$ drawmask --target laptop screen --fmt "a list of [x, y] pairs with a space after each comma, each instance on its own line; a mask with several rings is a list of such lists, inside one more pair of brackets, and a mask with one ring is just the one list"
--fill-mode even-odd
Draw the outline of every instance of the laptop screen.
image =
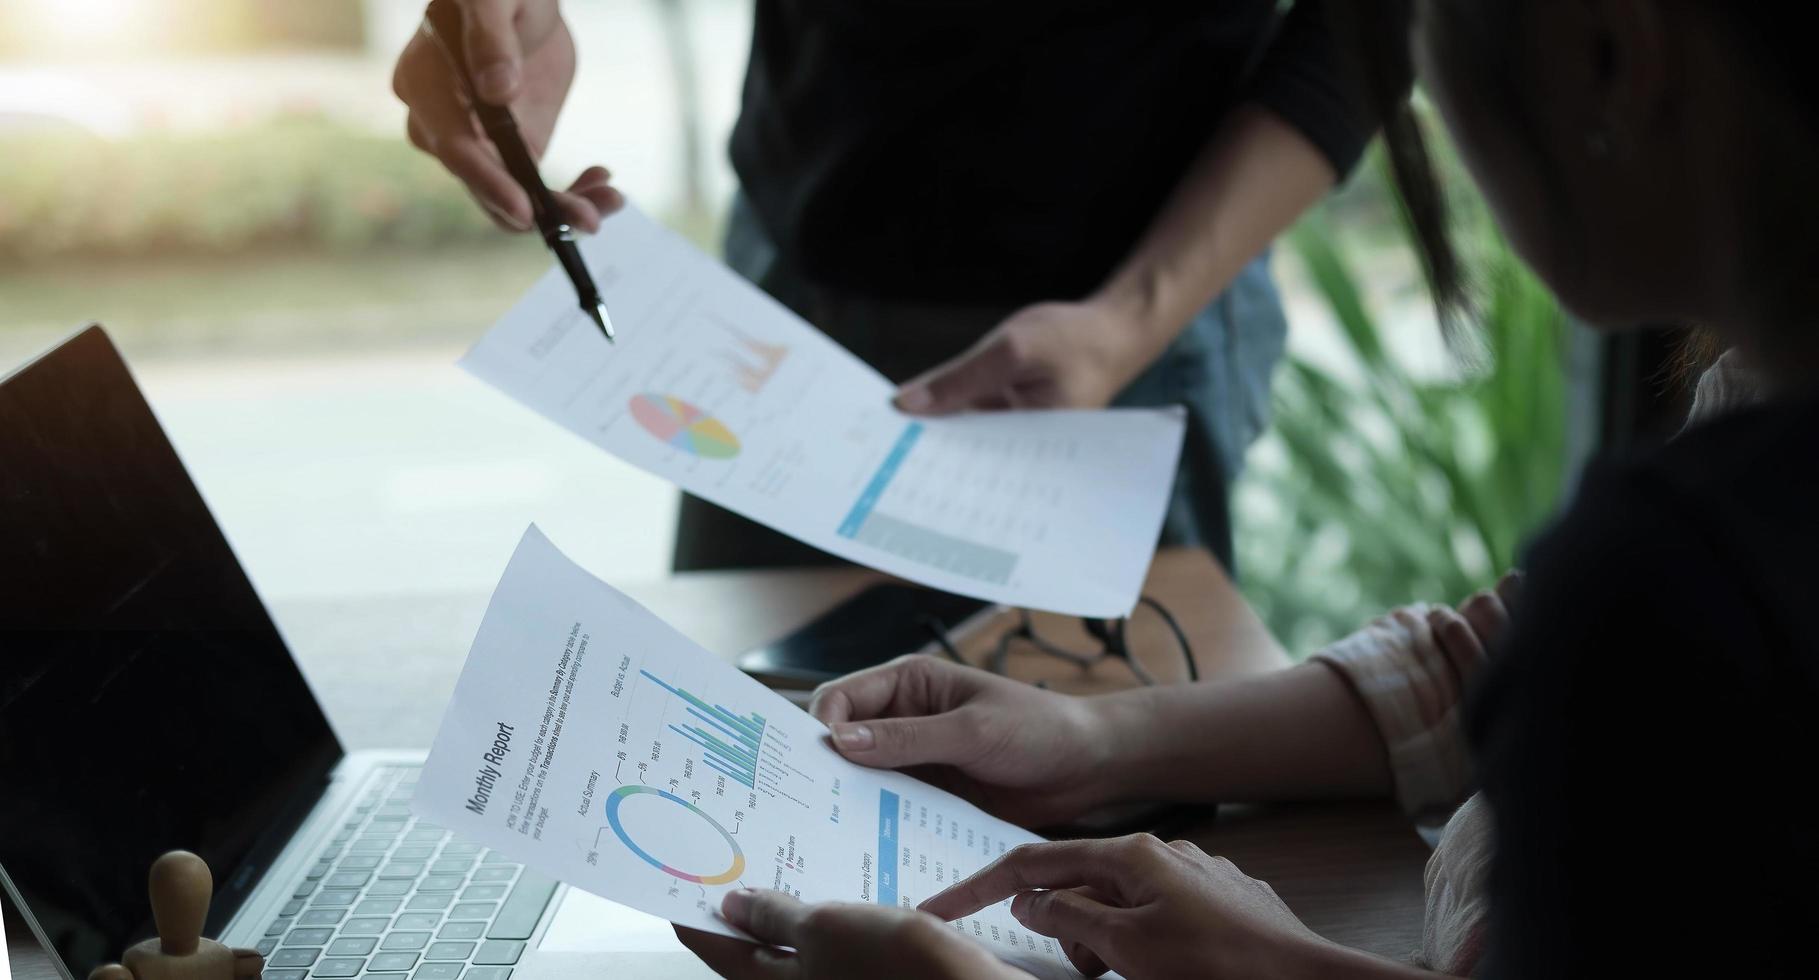
[[177, 847], [206, 858], [217, 880], [208, 929], [218, 930], [318, 796], [342, 749], [256, 594], [109, 339], [94, 326], [0, 382], [0, 869], [76, 978], [152, 933], [146, 874], [156, 856]]

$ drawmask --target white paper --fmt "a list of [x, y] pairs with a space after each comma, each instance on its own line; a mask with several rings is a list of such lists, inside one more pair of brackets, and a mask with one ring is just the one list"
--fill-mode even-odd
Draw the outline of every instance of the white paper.
[[620, 332], [611, 345], [577, 308], [572, 285], [554, 268], [467, 353], [463, 368], [601, 448], [688, 491], [836, 555], [933, 587], [1003, 603], [1097, 617], [1125, 616], [1136, 603], [1170, 495], [1185, 422], [1179, 409], [993, 413], [917, 420], [892, 408], [893, 384], [846, 350], [740, 277], [629, 207], [580, 245]]
[[[827, 727], [658, 620], [654, 615], [572, 563], [533, 526], [522, 539], [491, 601], [416, 791], [413, 808], [420, 816], [578, 888], [688, 927], [737, 936], [717, 913], [723, 894], [737, 887], [781, 889], [809, 902], [842, 901], [913, 906], [1017, 844], [1041, 838], [901, 773], [863, 768], [844, 760], [826, 743]], [[1077, 976], [1053, 940], [1026, 931], [1009, 915], [1007, 901], [954, 923], [954, 929], [1040, 976]]]

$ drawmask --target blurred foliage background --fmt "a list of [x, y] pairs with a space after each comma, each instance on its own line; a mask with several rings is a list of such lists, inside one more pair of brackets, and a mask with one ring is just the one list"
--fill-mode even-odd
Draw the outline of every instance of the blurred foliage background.
[[315, 116], [290, 116], [225, 131], [175, 134], [153, 132], [115, 141], [75, 132], [15, 134], [0, 142], [0, 262], [50, 264], [79, 259], [164, 255], [208, 258], [262, 252], [350, 252], [393, 247], [419, 249], [495, 242], [500, 235], [434, 160], [412, 151], [401, 139], [368, 132]]
[[[92, 18], [130, 21], [139, 48], [152, 44], [168, 54], [191, 55], [241, 51], [261, 47], [354, 49], [366, 40], [362, 0], [133, 0], [60, 0], [59, 19], [66, 21]], [[16, 0], [0, 6], [0, 57], [38, 51], [44, 47], [48, 15]], [[71, 30], [92, 33], [92, 24], [76, 24]]]
[[288, 114], [220, 130], [150, 131], [112, 139], [70, 130], [0, 134], [0, 287], [1, 331], [25, 329], [47, 340], [81, 320], [99, 320], [135, 352], [183, 357], [236, 350], [281, 353], [469, 342], [514, 294], [541, 275], [548, 258], [535, 238], [501, 234], [436, 162], [395, 139], [313, 114]]
[[[1341, 340], [1319, 358], [1292, 352], [1274, 378], [1274, 425], [1251, 456], [1238, 493], [1240, 582], [1256, 609], [1295, 656], [1304, 656], [1394, 606], [1414, 601], [1457, 602], [1519, 563], [1523, 547], [1556, 510], [1569, 473], [1565, 315], [1546, 289], [1514, 256], [1449, 156], [1456, 242], [1471, 269], [1476, 313], [1438, 370], [1421, 368], [1391, 340], [1427, 294], [1418, 277], [1405, 278], [1399, 315], [1361, 283], [1358, 259], [1388, 247], [1407, 257], [1410, 232], [1389, 190], [1385, 164], [1378, 154], [1356, 179], [1364, 188], [1313, 212], [1296, 227], [1287, 241], [1305, 282], [1326, 308]], [[1439, 336], [1432, 314], [1413, 318]]]

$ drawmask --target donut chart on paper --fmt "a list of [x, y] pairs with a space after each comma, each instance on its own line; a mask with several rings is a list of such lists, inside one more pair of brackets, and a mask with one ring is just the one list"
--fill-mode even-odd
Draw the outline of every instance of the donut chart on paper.
[[725, 459], [738, 455], [740, 447], [739, 439], [724, 424], [696, 406], [673, 396], [647, 393], [635, 395], [629, 402], [631, 413], [640, 426], [656, 438], [679, 450], [700, 458]]
[[[610, 827], [616, 836], [640, 859], [672, 877], [704, 885], [721, 885], [736, 881], [744, 871], [746, 863], [741, 849], [730, 833], [709, 815], [693, 804], [671, 793], [644, 785], [621, 786], [608, 797], [605, 810]], [[645, 849], [627, 831], [620, 807], [628, 800], [646, 794], [655, 796], [674, 804], [693, 814], [717, 831], [731, 852], [730, 863], [724, 870], [703, 869], [687, 870], [671, 866]]]

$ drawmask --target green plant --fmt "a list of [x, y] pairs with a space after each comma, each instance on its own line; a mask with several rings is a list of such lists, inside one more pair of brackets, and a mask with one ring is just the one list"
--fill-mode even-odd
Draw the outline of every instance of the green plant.
[[[178, 133], [151, 131], [113, 140], [65, 130], [0, 133], [0, 275], [26, 267], [104, 261], [175, 260], [394, 253], [495, 246], [507, 239], [483, 214], [457, 180], [399, 135], [372, 132], [314, 114], [299, 112], [222, 130]], [[685, 201], [658, 211], [666, 221], [709, 250], [718, 250], [720, 209]]]
[[1340, 330], [1345, 363], [1339, 369], [1292, 357], [1276, 375], [1273, 449], [1258, 453], [1240, 497], [1262, 505], [1247, 508], [1258, 520], [1242, 530], [1240, 563], [1247, 592], [1278, 636], [1301, 655], [1395, 605], [1415, 600], [1456, 601], [1515, 564], [1528, 537], [1555, 511], [1566, 476], [1564, 316], [1551, 295], [1515, 257], [1478, 209], [1472, 209], [1465, 249], [1478, 271], [1478, 323], [1483, 365], [1449, 378], [1423, 378], [1392, 352], [1383, 320], [1367, 300], [1326, 219], [1316, 214], [1292, 232], [1291, 245]]
[[12, 264], [63, 259], [242, 255], [248, 252], [352, 252], [377, 247], [428, 247], [489, 241], [499, 235], [453, 178], [399, 137], [365, 132], [315, 116], [291, 116], [218, 132], [172, 134], [153, 132], [114, 141], [73, 133], [29, 132], [0, 138], [0, 260]]

